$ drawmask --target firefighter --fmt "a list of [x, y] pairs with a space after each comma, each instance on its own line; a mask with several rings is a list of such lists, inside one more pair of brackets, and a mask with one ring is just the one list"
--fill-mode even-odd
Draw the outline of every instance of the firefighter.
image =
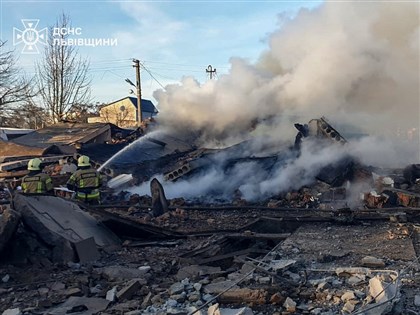
[[35, 194], [41, 194], [48, 193], [52, 192], [53, 188], [52, 181], [49, 175], [41, 172], [41, 160], [37, 158], [29, 160], [27, 169], [29, 170], [29, 174], [23, 177], [21, 186], [24, 193]]
[[76, 199], [87, 203], [94, 204], [98, 204], [100, 201], [100, 194], [99, 189], [103, 184], [101, 175], [95, 169], [90, 166], [90, 160], [88, 156], [83, 155], [78, 158], [78, 170], [71, 175], [67, 183], [67, 188], [76, 191]]

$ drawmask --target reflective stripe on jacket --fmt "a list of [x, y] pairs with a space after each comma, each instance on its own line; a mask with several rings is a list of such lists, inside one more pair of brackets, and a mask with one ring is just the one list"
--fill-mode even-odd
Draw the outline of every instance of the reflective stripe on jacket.
[[53, 189], [52, 181], [49, 175], [48, 175], [44, 173], [38, 173], [40, 174], [33, 175], [29, 175], [25, 176], [22, 180], [22, 188], [24, 193], [34, 193], [32, 194], [41, 193], [45, 193]]
[[95, 169], [91, 168], [87, 169], [80, 169], [73, 173], [70, 178], [68, 182], [69, 185], [73, 186], [75, 191], [77, 192], [76, 197], [81, 200], [92, 199], [99, 199], [99, 192], [98, 188], [102, 185], [101, 176]]

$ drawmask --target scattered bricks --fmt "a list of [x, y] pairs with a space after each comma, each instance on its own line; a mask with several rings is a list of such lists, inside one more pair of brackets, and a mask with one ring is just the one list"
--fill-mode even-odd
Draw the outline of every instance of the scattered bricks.
[[129, 282], [128, 283], [124, 288], [117, 292], [116, 296], [120, 302], [121, 301], [126, 299], [130, 299], [136, 291], [140, 288], [141, 284], [140, 283], [137, 279], [134, 279]]
[[289, 297], [287, 297], [283, 305], [284, 308], [286, 308], [286, 311], [291, 312], [295, 312], [296, 310], [296, 304], [297, 306], [296, 302], [295, 302]]
[[381, 259], [376, 258], [371, 256], [367, 256], [363, 258], [362, 257], [361, 264], [364, 266], [370, 268], [381, 268], [385, 267], [385, 262]]

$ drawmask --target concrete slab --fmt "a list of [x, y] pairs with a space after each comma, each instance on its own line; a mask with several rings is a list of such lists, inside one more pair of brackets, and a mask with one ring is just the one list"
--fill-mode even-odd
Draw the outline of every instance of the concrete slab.
[[[51, 247], [52, 251], [51, 261], [59, 262], [74, 261], [76, 257], [75, 244], [86, 240], [92, 238], [97, 246], [104, 247], [114, 247], [120, 244], [120, 241], [116, 235], [101, 224], [99, 224], [95, 218], [80, 209], [77, 204], [59, 197], [43, 195], [41, 196], [29, 196], [21, 194], [16, 194], [13, 201], [15, 209], [21, 214], [23, 223], [38, 235], [41, 240]], [[94, 256], [85, 257], [83, 250], [83, 242], [79, 249], [83, 259], [90, 259]], [[87, 247], [92, 248], [92, 246]]]
[[78, 256], [81, 263], [90, 262], [98, 260], [101, 256], [96, 246], [95, 241], [93, 237], [86, 239], [76, 243], [75, 244], [76, 251]]
[[118, 245], [120, 241], [117, 236], [105, 227], [99, 224], [97, 220], [89, 214], [80, 209], [76, 203], [58, 197], [42, 195], [43, 196], [26, 196], [22, 194], [17, 194], [14, 199], [14, 207], [21, 213], [24, 223], [28, 225], [37, 233], [48, 243], [49, 241], [48, 237], [42, 237], [49, 233], [54, 238], [61, 237], [73, 243], [79, 242], [93, 237], [97, 246], [107, 246]]

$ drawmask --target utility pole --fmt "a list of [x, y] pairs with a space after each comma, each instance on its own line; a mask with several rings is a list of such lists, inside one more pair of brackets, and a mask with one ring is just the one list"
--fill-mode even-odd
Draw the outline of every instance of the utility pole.
[[214, 68], [210, 65], [209, 65], [206, 70], [206, 72], [209, 76], [210, 80], [214, 79], [213, 78], [213, 74], [216, 75], [216, 68], [212, 69]]
[[132, 66], [136, 68], [136, 77], [137, 83], [136, 81], [137, 95], [137, 103], [138, 105], [137, 112], [138, 110], [137, 115], [138, 119], [137, 123], [137, 127], [140, 127], [142, 120], [142, 116], [141, 97], [141, 90], [140, 71], [140, 61], [136, 59], [133, 59], [134, 65]]

